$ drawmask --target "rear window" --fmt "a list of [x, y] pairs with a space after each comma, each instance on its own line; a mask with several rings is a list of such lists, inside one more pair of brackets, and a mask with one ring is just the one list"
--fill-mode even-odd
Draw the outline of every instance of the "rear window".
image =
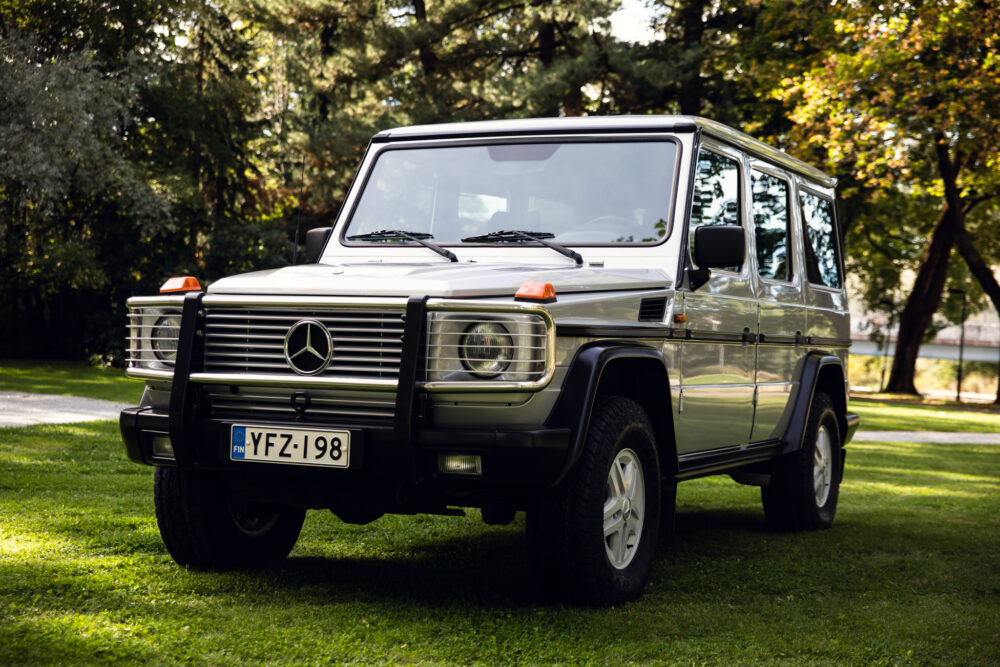
[[800, 196], [803, 219], [806, 273], [810, 283], [833, 288], [840, 288], [842, 284], [841, 265], [834, 221], [833, 202], [808, 192], [802, 192]]

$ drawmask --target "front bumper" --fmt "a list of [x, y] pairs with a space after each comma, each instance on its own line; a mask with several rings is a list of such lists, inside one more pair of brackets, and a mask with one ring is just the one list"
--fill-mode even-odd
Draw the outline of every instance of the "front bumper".
[[[356, 499], [371, 492], [382, 497], [369, 499], [379, 504], [389, 503], [401, 489], [430, 498], [442, 499], [451, 504], [481, 504], [484, 499], [525, 496], [556, 484], [570, 450], [570, 428], [543, 428], [527, 430], [462, 430], [415, 427], [407, 441], [401, 441], [392, 426], [238, 420], [205, 419], [186, 429], [183, 438], [171, 438], [174, 457], [159, 457], [153, 453], [153, 437], [171, 437], [171, 415], [140, 407], [121, 411], [120, 427], [129, 460], [150, 465], [188, 465], [242, 479], [273, 499], [319, 506], [335, 504], [346, 496]], [[342, 429], [351, 431], [352, 461], [348, 469], [310, 468], [264, 462], [230, 460], [230, 430], [234, 423], [272, 427]], [[481, 476], [447, 475], [438, 471], [438, 454], [479, 454], [482, 462]]]

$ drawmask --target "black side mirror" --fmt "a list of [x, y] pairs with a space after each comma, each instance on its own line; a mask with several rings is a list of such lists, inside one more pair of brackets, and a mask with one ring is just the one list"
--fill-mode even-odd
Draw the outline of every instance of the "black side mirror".
[[724, 225], [718, 226], [707, 225], [696, 228], [694, 236], [694, 260], [699, 269], [739, 267], [744, 263], [746, 247], [744, 231], [741, 226], [731, 225]]
[[327, 242], [333, 231], [333, 227], [320, 227], [312, 229], [306, 231], [306, 235], [305, 242], [307, 263], [317, 263]]

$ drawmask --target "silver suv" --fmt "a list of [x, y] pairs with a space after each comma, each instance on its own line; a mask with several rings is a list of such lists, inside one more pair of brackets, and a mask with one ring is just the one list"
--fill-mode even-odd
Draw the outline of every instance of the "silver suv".
[[528, 544], [538, 581], [561, 598], [611, 605], [640, 595], [659, 539], [672, 528], [677, 482], [718, 473], [761, 488], [766, 519], [779, 530], [827, 528], [833, 522], [847, 444], [859, 422], [847, 409], [848, 312], [833, 179], [796, 159], [718, 123], [693, 117], [644, 116], [479, 122], [402, 128], [376, 134], [333, 227], [309, 230], [306, 241], [309, 263], [221, 279], [204, 291], [193, 278], [169, 280], [160, 296], [130, 298], [128, 374], [147, 382], [140, 407], [123, 411], [119, 422], [130, 460], [156, 466], [154, 497], [159, 529], [170, 555], [183, 566], [221, 568], [285, 558], [297, 539], [306, 509], [329, 509], [346, 522], [367, 523], [386, 513], [460, 514], [460, 508], [480, 508], [485, 522], [505, 525], [524, 509]]

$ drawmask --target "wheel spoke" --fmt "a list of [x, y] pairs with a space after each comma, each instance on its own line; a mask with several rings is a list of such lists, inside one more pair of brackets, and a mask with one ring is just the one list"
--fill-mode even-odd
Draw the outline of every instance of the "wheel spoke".
[[621, 512], [622, 508], [622, 503], [620, 498], [611, 497], [605, 501], [603, 518], [605, 523], [617, 514]]
[[616, 552], [616, 557], [619, 562], [623, 562], [625, 558], [626, 548], [626, 540], [628, 533], [627, 522], [622, 522], [621, 530], [618, 535], [618, 540]]
[[622, 527], [625, 522], [619, 513], [619, 516], [614, 516], [609, 520], [605, 520], [604, 527], [604, 536], [607, 538], [622, 530]]

